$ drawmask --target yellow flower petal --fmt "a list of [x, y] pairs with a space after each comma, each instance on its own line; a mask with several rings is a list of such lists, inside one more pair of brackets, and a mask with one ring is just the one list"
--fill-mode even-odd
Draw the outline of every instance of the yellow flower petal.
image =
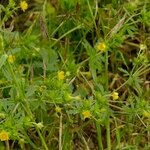
[[0, 139], [1, 141], [5, 141], [9, 140], [9, 136], [7, 132], [6, 131], [2, 131], [1, 133], [0, 131]]
[[65, 77], [64, 72], [65, 71], [62, 71], [58, 72], [58, 79], [60, 80], [64, 80]]
[[90, 118], [91, 114], [90, 115], [90, 111], [86, 110], [88, 111], [83, 111], [82, 114], [84, 118], [84, 119], [89, 118]]
[[98, 43], [96, 47], [97, 47], [97, 49], [101, 51], [105, 51], [106, 49], [106, 44], [104, 43]]
[[9, 55], [7, 59], [8, 62], [10, 63], [14, 63], [15, 59], [16, 59], [14, 55]]
[[113, 92], [112, 96], [113, 100], [117, 100], [119, 97], [117, 92]]
[[24, 13], [28, 8], [28, 3], [25, 1], [21, 1], [20, 3], [20, 7]]

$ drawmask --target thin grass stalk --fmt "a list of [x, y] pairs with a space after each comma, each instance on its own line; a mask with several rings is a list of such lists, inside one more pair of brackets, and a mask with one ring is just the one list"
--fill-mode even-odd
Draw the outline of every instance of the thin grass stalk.
[[103, 146], [101, 132], [101, 128], [100, 124], [96, 121], [96, 125], [97, 135], [98, 146], [99, 150], [103, 150]]
[[60, 114], [60, 119], [59, 132], [59, 150], [62, 150], [62, 114]]
[[[110, 132], [110, 118], [109, 113], [108, 111], [108, 116], [106, 124], [106, 131], [107, 145], [107, 150], [111, 150], [111, 145]], [[108, 51], [106, 51], [105, 56], [106, 57], [105, 64], [105, 73], [106, 81], [106, 85], [105, 88], [106, 86], [106, 91], [108, 91]], [[109, 101], [108, 102], [109, 104]], [[108, 108], [109, 110], [109, 107]]]
[[47, 146], [46, 142], [41, 133], [39, 129], [36, 127], [36, 129], [41, 140], [42, 144], [45, 149], [45, 150], [49, 150]]
[[110, 133], [110, 122], [109, 118], [110, 120], [109, 115], [106, 123], [106, 132], [107, 146], [107, 150], [111, 150], [111, 146]]
[[121, 144], [120, 140], [121, 142], [120, 135], [117, 123], [115, 116], [114, 118], [116, 129], [115, 128], [116, 132], [116, 136], [117, 140], [118, 149], [121, 150]]
[[10, 150], [9, 141], [7, 141], [9, 140], [5, 141], [6, 146], [6, 150]]

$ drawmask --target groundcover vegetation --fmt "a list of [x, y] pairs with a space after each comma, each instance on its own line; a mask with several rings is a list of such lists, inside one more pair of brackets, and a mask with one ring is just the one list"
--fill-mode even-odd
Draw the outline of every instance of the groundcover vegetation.
[[150, 0], [28, 0], [24, 1], [18, 0], [1, 0], [0, 3], [0, 141], [0, 150], [104, 150], [150, 150], [150, 48]]

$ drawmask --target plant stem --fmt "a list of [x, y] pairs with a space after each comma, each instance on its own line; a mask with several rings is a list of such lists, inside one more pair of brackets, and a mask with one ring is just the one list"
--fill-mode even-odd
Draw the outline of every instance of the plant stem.
[[106, 78], [105, 83], [106, 81], [105, 86], [107, 92], [109, 87], [107, 86], [109, 86], [108, 83], [108, 51], [106, 51], [105, 56], [105, 60], [106, 58], [105, 63], [105, 80]]
[[106, 126], [106, 130], [107, 144], [107, 150], [111, 150], [111, 146], [110, 133], [110, 122], [109, 118], [110, 120], [109, 115], [107, 121]]
[[[108, 115], [108, 116], [106, 124], [106, 129], [107, 143], [107, 150], [111, 150], [111, 146], [110, 133], [110, 116], [108, 111]], [[106, 86], [106, 90], [107, 92], [109, 87], [108, 86], [108, 51], [106, 51], [105, 58], [106, 56], [105, 65], [105, 71], [106, 83], [105, 88]], [[109, 111], [109, 100], [108, 102], [108, 109]]]
[[10, 150], [9, 143], [8, 139], [6, 142], [5, 140], [6, 146], [6, 150]]
[[121, 150], [120, 135], [117, 123], [115, 116], [114, 118], [116, 129], [116, 135], [117, 141], [118, 149]]
[[45, 150], [49, 150], [48, 149], [47, 145], [39, 129], [36, 127], [36, 129], [38, 133], [41, 140], [43, 147], [44, 145]]
[[101, 130], [100, 123], [98, 122], [96, 122], [97, 136], [97, 138], [99, 150], [103, 150], [102, 138], [101, 134]]
[[62, 150], [62, 114], [60, 114], [60, 120], [59, 133], [59, 150]]

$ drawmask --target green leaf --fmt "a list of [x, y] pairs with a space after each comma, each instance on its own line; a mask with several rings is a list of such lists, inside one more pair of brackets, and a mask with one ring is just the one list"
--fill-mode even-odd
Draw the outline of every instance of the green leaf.
[[27, 90], [26, 95], [27, 99], [28, 98], [34, 95], [35, 91], [36, 91], [37, 87], [33, 85], [30, 85]]
[[1, 55], [4, 49], [4, 44], [2, 35], [0, 33], [0, 53]]
[[130, 76], [129, 75], [128, 71], [124, 69], [119, 67], [118, 70], [119, 70], [124, 73], [125, 73], [126, 76]]
[[42, 48], [40, 51], [40, 53], [47, 67], [47, 70], [50, 71], [56, 71], [58, 68], [57, 61], [58, 63], [58, 57], [56, 51], [55, 51], [52, 49], [47, 49], [49, 48], [45, 49], [47, 48]]
[[1, 56], [0, 61], [0, 70], [1, 68], [5, 63], [6, 60], [8, 56], [5, 54]]

